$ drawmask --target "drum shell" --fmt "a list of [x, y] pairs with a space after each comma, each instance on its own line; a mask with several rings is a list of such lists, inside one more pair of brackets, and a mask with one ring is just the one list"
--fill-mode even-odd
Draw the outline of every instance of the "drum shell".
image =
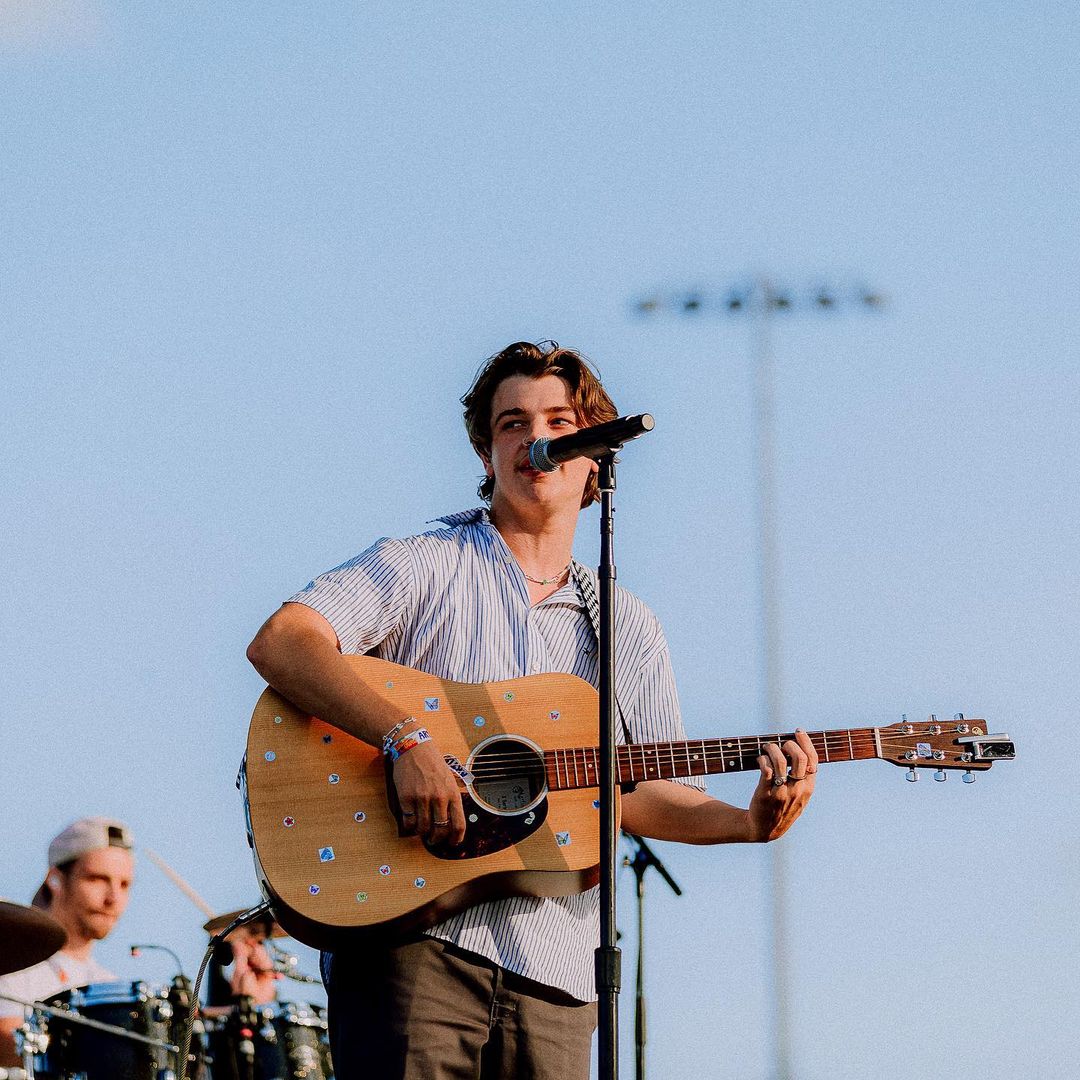
[[326, 1022], [323, 1009], [314, 1004], [281, 1002], [273, 1005], [257, 1006], [246, 1012], [239, 1010], [216, 1024], [209, 1037], [215, 1080], [289, 1080], [334, 1080], [330, 1056]]
[[[65, 1020], [63, 1016], [54, 1015], [44, 1019], [40, 1024], [49, 1037], [46, 1051], [35, 1058], [35, 1076], [41, 1080], [65, 1080], [72, 1076], [85, 1076], [86, 1080], [162, 1080], [170, 1076], [179, 1076], [176, 1055], [162, 1046], [153, 1046]], [[173, 1005], [171, 989], [151, 986], [142, 981], [93, 984], [57, 994], [46, 1000], [48, 1005], [164, 1043], [178, 1044], [185, 1018]], [[197, 1060], [202, 1058], [197, 1032], [193, 1039]], [[199, 1076], [200, 1068], [193, 1068], [190, 1075]]]

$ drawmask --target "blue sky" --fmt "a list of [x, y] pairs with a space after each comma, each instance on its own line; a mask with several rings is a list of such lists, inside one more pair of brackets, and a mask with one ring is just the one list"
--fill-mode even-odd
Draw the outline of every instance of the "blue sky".
[[[461, 429], [457, 401], [483, 357], [515, 339], [553, 337], [592, 356], [624, 412], [654, 412], [657, 430], [625, 454], [619, 489], [619, 580], [650, 602], [666, 625], [691, 735], [747, 734], [763, 728], [752, 420], [753, 324], [715, 311], [636, 319], [631, 299], [699, 287], [711, 298], [761, 274], [794, 289], [867, 283], [890, 297], [883, 312], [792, 313], [774, 326], [778, 514], [784, 691], [788, 722], [816, 728], [891, 723], [902, 714], [984, 715], [1017, 738], [1021, 757], [970, 784], [904, 784], [900, 770], [875, 762], [825, 770], [811, 810], [784, 842], [792, 911], [788, 952], [778, 957], [769, 937], [764, 850], [660, 848], [687, 895], [649, 886], [650, 1066], [656, 1075], [769, 1076], [770, 969], [781, 964], [795, 987], [792, 1038], [797, 1078], [1043, 1076], [1073, 1057], [1077, 819], [1068, 717], [1077, 696], [1077, 84], [1078, 22], [1072, 5], [682, 4], [633, 10], [617, 4], [487, 5], [186, 5], [181, 9], [89, 0], [16, 1], [0, 6], [0, 330], [4, 375], [2, 615], [4, 895], [27, 899], [42, 877], [46, 842], [70, 819], [93, 811], [122, 817], [219, 909], [244, 905], [257, 894], [233, 782], [259, 683], [242, 650], [281, 598], [382, 535], [412, 532], [438, 514], [472, 505], [479, 469]], [[101, 954], [125, 978], [167, 979], [166, 960], [124, 956], [128, 941], [159, 939], [197, 966], [200, 916], [146, 859], [129, 913]], [[717, 797], [746, 801], [748, 779], [713, 780]], [[595, 562], [594, 516], [584, 515], [577, 553]], [[621, 909], [630, 930], [629, 878]]]

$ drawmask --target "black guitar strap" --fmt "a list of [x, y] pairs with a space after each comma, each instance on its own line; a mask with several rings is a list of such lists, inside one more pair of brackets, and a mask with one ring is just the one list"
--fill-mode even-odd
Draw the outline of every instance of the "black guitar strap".
[[[575, 560], [572, 560], [571, 566], [575, 583], [581, 596], [584, 601], [590, 624], [597, 642], [597, 650], [599, 658], [599, 642], [600, 612], [598, 596], [590, 576], [585, 568]], [[616, 708], [622, 728], [625, 741], [629, 743], [633, 742], [617, 690], [614, 692]]]

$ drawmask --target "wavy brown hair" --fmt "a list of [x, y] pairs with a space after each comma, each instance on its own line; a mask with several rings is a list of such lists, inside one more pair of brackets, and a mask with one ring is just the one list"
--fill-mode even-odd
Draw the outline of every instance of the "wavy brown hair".
[[[535, 343], [522, 341], [511, 344], [488, 359], [477, 374], [471, 388], [461, 399], [468, 436], [478, 455], [486, 461], [490, 458], [492, 437], [491, 420], [492, 402], [498, 387], [508, 376], [523, 375], [535, 378], [555, 374], [567, 384], [578, 425], [584, 427], [606, 422], [618, 416], [616, 407], [602, 385], [598, 374], [584, 356], [551, 340]], [[595, 474], [590, 474], [585, 486], [581, 507], [586, 507], [599, 498]], [[494, 478], [485, 476], [478, 488], [479, 497], [490, 503], [494, 489]]]

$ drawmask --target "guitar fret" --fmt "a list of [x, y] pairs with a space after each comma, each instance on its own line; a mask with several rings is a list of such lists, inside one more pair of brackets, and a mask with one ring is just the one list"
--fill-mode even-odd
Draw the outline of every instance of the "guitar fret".
[[[617, 783], [630, 784], [657, 779], [755, 770], [766, 743], [781, 744], [795, 735], [779, 733], [732, 738], [643, 744], [620, 744], [616, 749]], [[808, 733], [822, 763], [849, 760], [882, 755], [880, 729], [868, 728], [812, 732]], [[599, 785], [601, 780], [599, 747], [589, 748], [569, 748], [546, 751], [549, 772], [554, 771], [553, 788], [579, 788]]]

